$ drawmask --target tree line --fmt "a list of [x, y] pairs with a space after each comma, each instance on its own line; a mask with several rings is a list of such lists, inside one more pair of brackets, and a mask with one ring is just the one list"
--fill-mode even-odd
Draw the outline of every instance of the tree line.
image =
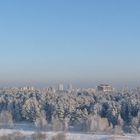
[[134, 89], [127, 91], [99, 92], [77, 91], [79, 92], [74, 91], [70, 93], [60, 92], [37, 91], [31, 92], [23, 92], [19, 91], [14, 92], [9, 90], [10, 91], [0, 91], [0, 123], [1, 127], [12, 127], [14, 123], [25, 121], [34, 123], [38, 128], [44, 129], [49, 125], [47, 124], [52, 124], [52, 129], [56, 131], [58, 130], [62, 130], [66, 131], [70, 130], [71, 125], [75, 131], [94, 132], [100, 131], [105, 132], [109, 132], [111, 131], [121, 133], [121, 132], [138, 133], [140, 132], [140, 89]]

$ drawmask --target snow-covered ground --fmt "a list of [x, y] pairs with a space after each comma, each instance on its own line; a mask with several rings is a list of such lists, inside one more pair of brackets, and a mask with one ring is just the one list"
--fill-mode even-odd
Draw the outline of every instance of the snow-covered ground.
[[[69, 140], [140, 140], [140, 135], [126, 135], [122, 136], [118, 135], [102, 135], [90, 134], [74, 133], [66, 133], [66, 139]], [[14, 129], [0, 129], [0, 136], [4, 135], [13, 134], [11, 133], [19, 132], [24, 135], [29, 136], [33, 134], [35, 132], [33, 131], [29, 131]], [[58, 134], [55, 132], [44, 132], [46, 135], [47, 136], [46, 140], [51, 140], [52, 137]]]

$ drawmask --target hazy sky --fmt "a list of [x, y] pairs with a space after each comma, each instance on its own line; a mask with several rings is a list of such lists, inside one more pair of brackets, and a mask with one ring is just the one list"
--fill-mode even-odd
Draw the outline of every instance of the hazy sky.
[[41, 85], [63, 82], [72, 83], [76, 83], [80, 85], [90, 86], [96, 83], [104, 82], [111, 83], [123, 83], [140, 84], [140, 78], [140, 0], [1, 0], [0, 3], [0, 85], [30, 84]]

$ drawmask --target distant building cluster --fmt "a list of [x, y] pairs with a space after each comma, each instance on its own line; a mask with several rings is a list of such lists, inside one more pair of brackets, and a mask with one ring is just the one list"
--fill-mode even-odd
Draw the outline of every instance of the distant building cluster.
[[50, 87], [46, 89], [50, 92], [54, 92], [53, 93], [57, 91], [62, 92], [70, 92], [74, 91], [78, 92], [83, 91], [92, 92], [93, 93], [97, 91], [102, 92], [109, 92], [114, 91], [114, 89], [111, 85], [105, 84], [101, 84], [96, 87], [98, 88], [75, 88], [75, 90], [71, 84], [69, 84], [65, 89], [63, 84], [59, 84], [58, 87], [59, 88], [56, 88]]
[[19, 88], [24, 91], [34, 91], [36, 89], [32, 86], [27, 86]]
[[[86, 92], [95, 93], [96, 91], [103, 92], [109, 92], [114, 91], [114, 89], [111, 85], [105, 84], [101, 84], [96, 87], [98, 88], [73, 88], [72, 84], [67, 84], [69, 85], [65, 86], [62, 84], [58, 84], [58, 86], [54, 87], [51, 86], [43, 89], [42, 90], [46, 92], [57, 93], [55, 92], [59, 93], [63, 93], [61, 92], [65, 93], [78, 92]], [[4, 90], [9, 91], [9, 90], [14, 91], [29, 92], [31, 92], [40, 91], [41, 89], [40, 90], [35, 88], [36, 87], [30, 86], [23, 86], [25, 87], [20, 87], [4, 88], [0, 89], [0, 90]]]

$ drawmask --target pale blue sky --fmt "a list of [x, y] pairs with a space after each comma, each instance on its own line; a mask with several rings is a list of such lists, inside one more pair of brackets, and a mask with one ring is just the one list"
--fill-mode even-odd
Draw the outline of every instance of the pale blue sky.
[[55, 83], [64, 82], [68, 83], [70, 82], [79, 85], [91, 86], [97, 83], [104, 82], [116, 84], [116, 85], [121, 83], [126, 84], [140, 84], [140, 8], [140, 0], [11, 0], [2, 0], [0, 3], [0, 85], [22, 85], [26, 84], [41, 85], [47, 85]]

